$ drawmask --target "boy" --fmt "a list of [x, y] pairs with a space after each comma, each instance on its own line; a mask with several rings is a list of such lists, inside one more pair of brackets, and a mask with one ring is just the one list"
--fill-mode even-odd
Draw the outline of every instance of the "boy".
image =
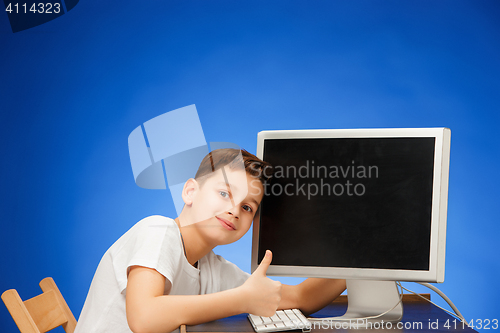
[[277, 309], [298, 308], [309, 314], [328, 304], [345, 289], [345, 280], [309, 279], [296, 286], [283, 285], [266, 277], [266, 271], [272, 259], [272, 254], [268, 250], [260, 265], [251, 276], [212, 252], [216, 245], [228, 244], [240, 239], [249, 229], [263, 196], [263, 184], [266, 180], [269, 165], [248, 152], [232, 149], [219, 149], [210, 153], [204, 158], [194, 179], [190, 179], [185, 183], [182, 194], [185, 205], [178, 218], [174, 220], [159, 216], [151, 216], [140, 221], [119, 239], [104, 255], [97, 269], [76, 328], [75, 333], [112, 332], [171, 332], [183, 324], [193, 325], [241, 313], [251, 313], [270, 317]]

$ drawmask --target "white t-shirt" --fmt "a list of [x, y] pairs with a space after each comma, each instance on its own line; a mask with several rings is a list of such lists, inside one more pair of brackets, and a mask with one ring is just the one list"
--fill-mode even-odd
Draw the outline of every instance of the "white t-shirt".
[[[98, 266], [76, 327], [75, 333], [130, 333], [126, 317], [125, 300], [127, 281], [127, 275], [130, 267], [136, 265], [154, 269], [167, 278], [164, 294], [179, 295], [192, 295], [213, 293], [237, 287], [243, 284], [250, 275], [211, 251], [198, 261], [198, 268], [193, 267], [185, 257], [179, 229], [174, 220], [161, 216], [150, 216], [138, 222], [112, 245], [104, 255]], [[168, 293], [168, 281], [171, 281], [171, 289]]]

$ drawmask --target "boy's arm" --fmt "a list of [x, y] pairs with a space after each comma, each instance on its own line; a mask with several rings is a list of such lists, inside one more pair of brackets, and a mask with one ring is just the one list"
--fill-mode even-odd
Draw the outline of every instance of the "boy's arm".
[[345, 280], [339, 279], [309, 278], [297, 285], [282, 285], [282, 298], [278, 308], [281, 309], [285, 309], [298, 308], [306, 314], [311, 314], [321, 309], [329, 304], [345, 290], [346, 286]]
[[216, 293], [203, 295], [164, 295], [166, 278], [155, 270], [140, 266], [135, 266], [131, 268], [128, 278], [126, 296], [126, 304], [127, 320], [130, 328], [134, 333], [171, 332], [182, 324], [193, 325], [241, 313], [248, 312], [265, 316], [271, 316], [277, 308], [281, 298], [281, 283], [269, 279], [265, 276], [267, 268], [272, 260], [270, 252], [249, 279], [240, 287]]

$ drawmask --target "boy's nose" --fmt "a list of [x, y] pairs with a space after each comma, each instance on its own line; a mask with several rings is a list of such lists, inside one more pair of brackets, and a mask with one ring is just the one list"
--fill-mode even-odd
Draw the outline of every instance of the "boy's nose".
[[236, 208], [231, 209], [233, 210], [227, 212], [228, 214], [233, 216], [237, 219], [239, 219], [238, 215], [240, 215], [235, 212]]

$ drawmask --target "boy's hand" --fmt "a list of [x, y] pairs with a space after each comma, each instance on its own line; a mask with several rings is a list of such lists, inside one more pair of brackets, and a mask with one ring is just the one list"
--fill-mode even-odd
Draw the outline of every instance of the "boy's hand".
[[272, 260], [272, 253], [268, 249], [263, 259], [258, 267], [251, 276], [241, 287], [243, 291], [245, 306], [246, 304], [246, 312], [256, 315], [269, 317], [275, 314], [281, 300], [281, 283], [278, 281], [274, 281], [266, 277], [267, 270]]

